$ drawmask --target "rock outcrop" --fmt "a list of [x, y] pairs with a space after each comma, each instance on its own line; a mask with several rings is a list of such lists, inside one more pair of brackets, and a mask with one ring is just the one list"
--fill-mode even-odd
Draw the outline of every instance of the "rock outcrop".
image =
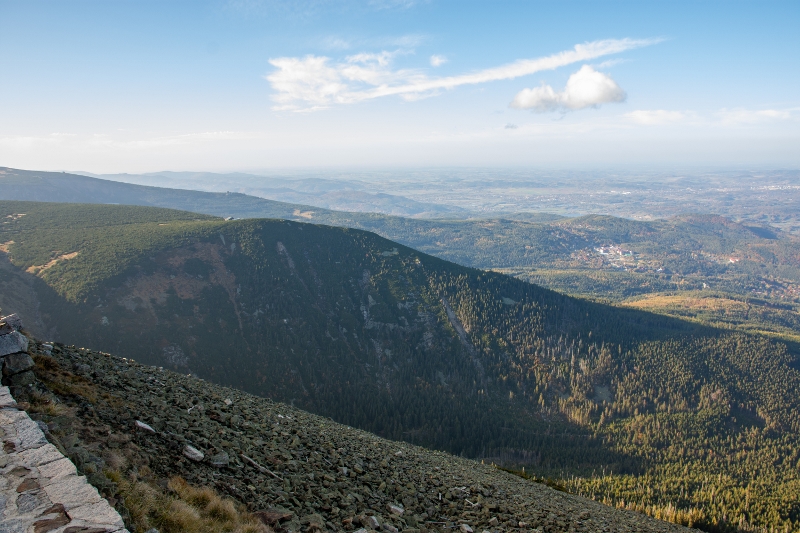
[[36, 380], [31, 370], [35, 364], [27, 352], [29, 344], [28, 338], [21, 332], [22, 324], [20, 319], [15, 315], [11, 315], [0, 318], [0, 368], [2, 368], [2, 384], [14, 387], [23, 387], [31, 384]]

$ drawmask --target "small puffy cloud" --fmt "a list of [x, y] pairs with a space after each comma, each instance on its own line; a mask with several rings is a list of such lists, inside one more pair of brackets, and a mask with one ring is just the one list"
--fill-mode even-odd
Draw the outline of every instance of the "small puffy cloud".
[[636, 110], [624, 115], [628, 119], [639, 124], [646, 125], [657, 125], [677, 122], [686, 118], [686, 116], [683, 112], [663, 110]]
[[626, 94], [609, 75], [594, 70], [590, 65], [584, 65], [580, 70], [570, 76], [563, 91], [556, 91], [548, 85], [543, 84], [539, 87], [531, 89], [524, 89], [516, 95], [510, 106], [519, 109], [530, 109], [536, 112], [544, 112], [560, 110], [577, 110], [589, 107], [597, 107], [602, 104], [608, 103], [623, 102], [626, 98]]
[[430, 58], [430, 62], [431, 66], [436, 67], [438, 67], [444, 64], [448, 61], [447, 57], [446, 57], [442, 55], [432, 55]]
[[505, 129], [516, 129], [518, 128], [518, 124], [508, 123], [505, 125]]

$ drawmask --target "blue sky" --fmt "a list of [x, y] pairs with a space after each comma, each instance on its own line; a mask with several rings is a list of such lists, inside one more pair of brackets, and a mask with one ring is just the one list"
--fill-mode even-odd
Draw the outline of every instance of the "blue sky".
[[255, 171], [291, 167], [353, 167], [510, 166], [578, 168], [800, 167], [800, 2], [494, 2], [385, 0], [363, 1], [244, 0], [194, 1], [0, 1], [0, 166], [116, 172], [169, 170]]

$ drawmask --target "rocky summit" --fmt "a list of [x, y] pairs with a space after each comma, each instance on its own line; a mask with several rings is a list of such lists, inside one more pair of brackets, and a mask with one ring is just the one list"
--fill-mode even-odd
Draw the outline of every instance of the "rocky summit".
[[123, 490], [133, 478], [149, 479], [155, 487], [173, 491], [176, 477], [195, 487], [208, 487], [230, 498], [275, 531], [382, 531], [390, 533], [537, 531], [541, 532], [572, 531], [688, 531], [634, 512], [619, 510], [512, 475], [490, 465], [378, 437], [286, 405], [213, 384], [200, 379], [86, 349], [31, 341], [29, 351], [35, 363], [36, 382], [16, 388], [21, 404], [44, 429], [48, 439], [59, 448], [119, 511], [131, 531], [137, 531], [132, 501]]

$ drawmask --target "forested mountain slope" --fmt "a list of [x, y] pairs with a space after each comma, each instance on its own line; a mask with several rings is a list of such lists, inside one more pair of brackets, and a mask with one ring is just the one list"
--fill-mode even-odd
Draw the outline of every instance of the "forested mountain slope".
[[[467, 266], [502, 271], [567, 293], [619, 301], [640, 297], [633, 305], [684, 316], [697, 316], [722, 324], [800, 335], [800, 238], [768, 227], [739, 224], [718, 215], [689, 215], [647, 222], [595, 215], [566, 219], [543, 214], [521, 214], [518, 220], [420, 220], [369, 213], [350, 213], [272, 201], [241, 194], [213, 193], [132, 185], [70, 174], [28, 171], [0, 168], [0, 199], [143, 205], [183, 209], [217, 216], [243, 218], [281, 218], [369, 230], [418, 250]], [[712, 308], [724, 308], [724, 312], [705, 312], [684, 298], [677, 302], [641, 301], [641, 296], [676, 292], [710, 301]], [[744, 307], [745, 313], [729, 311]]]
[[241, 218], [281, 218], [369, 230], [422, 251], [465, 265], [481, 268], [597, 268], [605, 263], [616, 268], [628, 267], [638, 272], [664, 272], [660, 277], [702, 275], [712, 277], [735, 272], [744, 275], [768, 275], [799, 281], [800, 239], [773, 228], [738, 224], [722, 216], [708, 215], [687, 215], [647, 222], [595, 215], [566, 219], [545, 214], [521, 214], [520, 219], [450, 220], [422, 220], [367, 213], [351, 213], [273, 201], [237, 193], [216, 193], [135, 185], [64, 173], [42, 172], [0, 168], [0, 200], [23, 200], [57, 202], [113, 203], [182, 209], [217, 216]]
[[38, 302], [38, 332], [60, 341], [99, 348], [149, 364], [163, 366], [287, 402], [385, 436], [511, 465], [526, 465], [541, 475], [558, 477], [573, 490], [682, 521], [687, 516], [713, 530], [732, 523], [797, 527], [800, 521], [798, 355], [780, 341], [717, 330], [662, 316], [574, 299], [503, 275], [458, 266], [362, 231], [277, 220], [226, 221], [185, 212], [140, 207], [0, 202], [0, 241], [7, 256], [1, 290], [6, 311], [16, 306], [10, 287]]

